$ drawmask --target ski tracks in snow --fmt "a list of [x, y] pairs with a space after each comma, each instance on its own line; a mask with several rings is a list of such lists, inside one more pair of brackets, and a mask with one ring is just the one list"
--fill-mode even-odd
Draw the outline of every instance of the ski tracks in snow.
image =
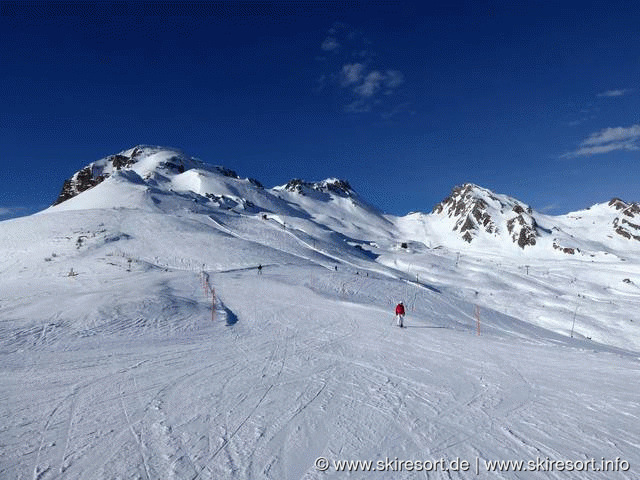
[[144, 361], [132, 365], [83, 383], [73, 385], [70, 392], [61, 399], [49, 413], [39, 434], [40, 438], [33, 469], [33, 480], [43, 480], [51, 477], [55, 478], [66, 473], [73, 464], [78, 450], [74, 448], [77, 441], [74, 435], [77, 418], [80, 413], [85, 413], [98, 402], [102, 400], [106, 390], [111, 388], [112, 380], [141, 366]]

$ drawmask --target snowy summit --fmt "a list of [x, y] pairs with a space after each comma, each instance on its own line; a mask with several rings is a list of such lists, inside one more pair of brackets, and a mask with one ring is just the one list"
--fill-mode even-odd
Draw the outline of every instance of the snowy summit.
[[[273, 188], [168, 147], [138, 146], [90, 163], [67, 179], [52, 206], [34, 215], [0, 222], [0, 349], [3, 383], [0, 411], [0, 478], [67, 479], [162, 478], [197, 479], [434, 478], [638, 478], [640, 462], [637, 382], [640, 368], [640, 205], [615, 199], [567, 215], [549, 216], [514, 198], [469, 183], [457, 187], [430, 212], [395, 216], [378, 211], [344, 179], [331, 178], [315, 182], [297, 179]], [[401, 301], [405, 328], [397, 328], [394, 314]], [[340, 461], [365, 461], [341, 471]]]

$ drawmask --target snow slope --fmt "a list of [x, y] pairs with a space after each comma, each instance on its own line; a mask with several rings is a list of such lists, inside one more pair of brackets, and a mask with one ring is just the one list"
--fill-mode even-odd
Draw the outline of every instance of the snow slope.
[[[0, 377], [0, 479], [170, 479], [455, 478], [637, 478], [640, 473], [640, 418], [637, 411], [640, 341], [637, 329], [638, 285], [638, 263], [635, 256], [615, 249], [592, 257], [558, 252], [535, 254], [517, 247], [511, 254], [479, 253], [430, 243], [431, 226], [412, 218], [397, 219], [377, 212], [350, 190], [335, 190], [336, 182], [303, 185], [303, 194], [280, 187], [268, 190], [227, 170], [193, 161], [181, 172], [165, 165], [179, 153], [149, 148], [132, 168], [114, 171], [98, 185], [39, 214], [0, 223]], [[314, 466], [319, 456], [330, 460], [467, 460], [470, 471], [338, 472], [333, 464], [324, 472]], [[489, 472], [485, 462], [495, 460], [545, 461], [613, 462], [627, 471], [569, 471]], [[406, 330], [392, 326], [392, 309], [400, 298], [407, 304]], [[207, 284], [216, 291], [213, 302]]]

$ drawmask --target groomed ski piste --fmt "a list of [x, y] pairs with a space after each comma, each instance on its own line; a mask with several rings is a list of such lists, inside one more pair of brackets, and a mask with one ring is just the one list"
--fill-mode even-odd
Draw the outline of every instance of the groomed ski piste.
[[[150, 147], [143, 161], [41, 214], [0, 222], [0, 479], [195, 479], [464, 478], [637, 479], [640, 474], [640, 415], [638, 407], [640, 370], [640, 266], [638, 250], [616, 250], [586, 258], [506, 253], [506, 247], [481, 253], [442, 245], [445, 233], [424, 216], [396, 218], [378, 213], [358, 197], [321, 189], [300, 194], [283, 188], [263, 189], [198, 162], [170, 175], [163, 165], [177, 152]], [[395, 326], [393, 312], [400, 299], [407, 307], [404, 330]]]

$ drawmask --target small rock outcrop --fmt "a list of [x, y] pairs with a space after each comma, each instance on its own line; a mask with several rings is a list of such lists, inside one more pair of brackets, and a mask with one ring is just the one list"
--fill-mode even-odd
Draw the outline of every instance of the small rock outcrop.
[[107, 176], [100, 174], [95, 175], [91, 166], [88, 166], [77, 172], [73, 177], [64, 181], [61, 192], [57, 198], [53, 205], [57, 205], [101, 183]]
[[109, 172], [118, 171], [125, 169], [133, 165], [137, 162], [137, 157], [142, 153], [142, 147], [135, 147], [128, 156], [122, 153], [109, 156], [101, 161], [94, 162], [77, 172], [70, 178], [64, 181], [61, 192], [57, 198], [53, 205], [57, 205], [76, 196], [81, 193], [99, 184], [111, 175]]
[[284, 190], [304, 195], [309, 192], [313, 191], [325, 193], [330, 192], [341, 196], [348, 197], [353, 195], [353, 191], [348, 181], [339, 179], [329, 179], [319, 182], [307, 182], [297, 178], [291, 180], [284, 186]]
[[556, 239], [554, 239], [553, 244], [553, 248], [562, 252], [566, 254], [569, 254], [574, 255], [576, 252], [580, 252], [580, 250], [576, 248], [566, 247], [562, 247], [562, 246], [558, 244]]
[[[618, 198], [614, 198], [607, 204], [621, 214], [614, 219], [612, 224], [615, 232], [626, 239], [640, 241], [640, 204], [634, 202], [632, 203], [628, 203]], [[633, 221], [629, 219], [634, 219]]]

